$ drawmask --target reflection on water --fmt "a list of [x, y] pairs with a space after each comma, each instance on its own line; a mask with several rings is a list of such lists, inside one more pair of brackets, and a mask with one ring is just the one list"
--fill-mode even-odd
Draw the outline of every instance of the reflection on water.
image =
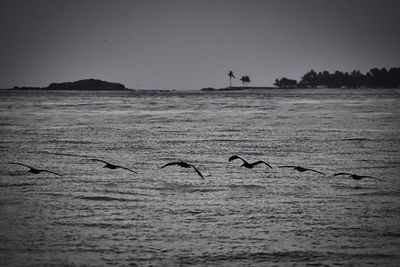
[[[193, 92], [153, 93], [115, 92], [0, 92], [1, 131], [0, 150], [3, 161], [0, 165], [0, 261], [6, 266], [41, 266], [45, 265], [92, 266], [178, 265], [253, 266], [305, 264], [395, 266], [400, 263], [400, 191], [399, 168], [400, 90], [270, 90], [265, 92]], [[251, 161], [263, 160], [271, 164], [272, 170], [260, 165], [250, 170], [241, 167], [239, 162], [228, 162], [228, 157], [237, 154]], [[163, 164], [180, 159], [195, 165], [206, 178], [204, 183], [192, 169], [173, 167], [159, 169]], [[64, 176], [58, 177], [47, 173], [23, 175], [27, 171], [22, 166], [10, 165], [7, 161], [17, 161], [39, 168], [50, 169]], [[370, 180], [355, 181], [344, 177], [333, 177], [332, 173], [341, 171], [381, 177], [385, 182]], [[122, 169], [108, 170], [88, 159], [97, 158], [138, 170], [137, 175]], [[328, 175], [280, 169], [276, 165], [299, 165], [320, 170]]]

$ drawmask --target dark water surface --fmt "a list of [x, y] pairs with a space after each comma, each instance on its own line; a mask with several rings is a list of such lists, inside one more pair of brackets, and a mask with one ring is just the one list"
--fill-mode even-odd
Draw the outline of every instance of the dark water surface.
[[[189, 93], [81, 92], [9, 91], [0, 92], [0, 176], [0, 261], [2, 266], [172, 266], [180, 265], [209, 266], [258, 266], [317, 265], [400, 266], [400, 94], [398, 90], [271, 90], [263, 92]], [[234, 153], [253, 161], [261, 159], [271, 164], [272, 170], [260, 165], [251, 170], [240, 168], [240, 161], [227, 162]], [[205, 182], [192, 170], [174, 166], [160, 169], [163, 164], [179, 159], [195, 164], [205, 177]], [[7, 164], [10, 160], [61, 173], [62, 178], [46, 173], [25, 175], [26, 167]], [[368, 179], [357, 181], [342, 176], [332, 177], [334, 172], [349, 172], [383, 178], [384, 182]], [[137, 174], [120, 169], [114, 170], [104, 169], [102, 163], [90, 161], [90, 157], [97, 158], [138, 170]], [[309, 172], [302, 173], [289, 169], [276, 168], [279, 165], [299, 165], [325, 172], [327, 176]]]

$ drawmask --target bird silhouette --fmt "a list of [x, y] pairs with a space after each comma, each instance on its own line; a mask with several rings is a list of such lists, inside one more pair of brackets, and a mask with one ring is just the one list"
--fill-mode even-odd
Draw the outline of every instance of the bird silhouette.
[[243, 167], [251, 169], [255, 166], [259, 164], [264, 164], [271, 168], [272, 168], [269, 164], [265, 162], [260, 160], [261, 161], [258, 161], [251, 163], [248, 162], [242, 158], [236, 155], [234, 155], [229, 158], [229, 162], [230, 162], [236, 159], [239, 159], [243, 161], [243, 164], [240, 166]]
[[384, 180], [378, 178], [369, 176], [353, 174], [349, 173], [336, 173], [332, 176], [346, 175], [350, 177], [355, 180], [360, 180], [364, 178], [368, 178], [377, 180], [382, 181]]
[[277, 166], [280, 168], [291, 168], [300, 172], [311, 171], [321, 174], [325, 176], [326, 174], [316, 170], [302, 167], [300, 166], [296, 166], [286, 165], [284, 166]]
[[162, 168], [166, 168], [164, 167], [176, 165], [180, 167], [187, 168], [193, 168], [200, 177], [204, 180], [205, 180], [202, 174], [201, 173], [194, 165], [186, 163], [187, 162], [181, 161], [177, 161], [179, 162], [171, 162], [166, 164], [161, 167]]
[[97, 159], [91, 159], [89, 160], [101, 162], [107, 164], [102, 168], [107, 168], [112, 170], [120, 168], [120, 169], [124, 169], [137, 174], [137, 172], [125, 167], [117, 165], [112, 164], [103, 160]]
[[55, 172], [47, 170], [41, 169], [37, 169], [27, 165], [21, 163], [15, 162], [9, 162], [9, 164], [21, 165], [22, 166], [29, 168], [29, 172], [28, 170], [25, 174], [29, 173], [38, 174], [42, 172], [45, 172], [54, 174], [59, 176], [63, 176]]

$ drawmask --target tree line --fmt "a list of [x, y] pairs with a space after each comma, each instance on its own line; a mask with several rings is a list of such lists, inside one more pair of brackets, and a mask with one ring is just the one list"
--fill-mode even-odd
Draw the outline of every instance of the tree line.
[[357, 70], [350, 72], [346, 72], [336, 71], [332, 73], [326, 71], [318, 72], [311, 70], [301, 77], [300, 81], [284, 77], [280, 79], [276, 79], [274, 85], [280, 88], [314, 88], [318, 87], [335, 88], [400, 88], [400, 67], [396, 68], [390, 68], [388, 71], [385, 67], [380, 69], [374, 68], [364, 74]]

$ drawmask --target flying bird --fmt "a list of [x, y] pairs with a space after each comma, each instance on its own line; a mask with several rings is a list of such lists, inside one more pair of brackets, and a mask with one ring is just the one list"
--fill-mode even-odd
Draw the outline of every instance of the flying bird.
[[319, 171], [307, 168], [306, 168], [300, 166], [296, 166], [286, 165], [284, 166], [279, 166], [277, 167], [284, 168], [291, 168], [300, 172], [311, 171], [321, 174], [325, 176], [326, 174]]
[[269, 164], [265, 162], [260, 160], [261, 161], [258, 161], [251, 163], [248, 162], [242, 158], [236, 155], [234, 155], [229, 158], [229, 162], [230, 162], [236, 159], [239, 159], [243, 161], [243, 165], [242, 163], [241, 167], [245, 167], [251, 169], [255, 166], [259, 164], [264, 164], [271, 168], [272, 168]]
[[120, 169], [124, 169], [137, 174], [137, 172], [125, 167], [117, 165], [112, 164], [107, 162], [103, 160], [97, 159], [91, 159], [89, 160], [101, 162], [106, 164], [106, 165], [102, 167], [105, 168], [112, 169], [112, 170], [120, 168]]
[[178, 166], [185, 168], [193, 168], [200, 177], [204, 180], [205, 180], [202, 174], [201, 173], [194, 165], [186, 163], [187, 162], [181, 161], [177, 161], [179, 162], [171, 162], [166, 164], [161, 167], [162, 168], [169, 166], [177, 165]]
[[44, 172], [51, 173], [56, 175], [61, 176], [61, 175], [55, 172], [47, 170], [41, 169], [37, 169], [27, 165], [21, 163], [15, 162], [9, 162], [9, 164], [21, 165], [22, 166], [29, 168], [29, 169], [25, 174], [29, 173], [38, 174], [42, 172]]
[[350, 176], [352, 179], [356, 180], [360, 180], [364, 178], [368, 178], [377, 180], [382, 181], [384, 180], [375, 177], [360, 175], [348, 173], [336, 173], [332, 176], [345, 175]]

